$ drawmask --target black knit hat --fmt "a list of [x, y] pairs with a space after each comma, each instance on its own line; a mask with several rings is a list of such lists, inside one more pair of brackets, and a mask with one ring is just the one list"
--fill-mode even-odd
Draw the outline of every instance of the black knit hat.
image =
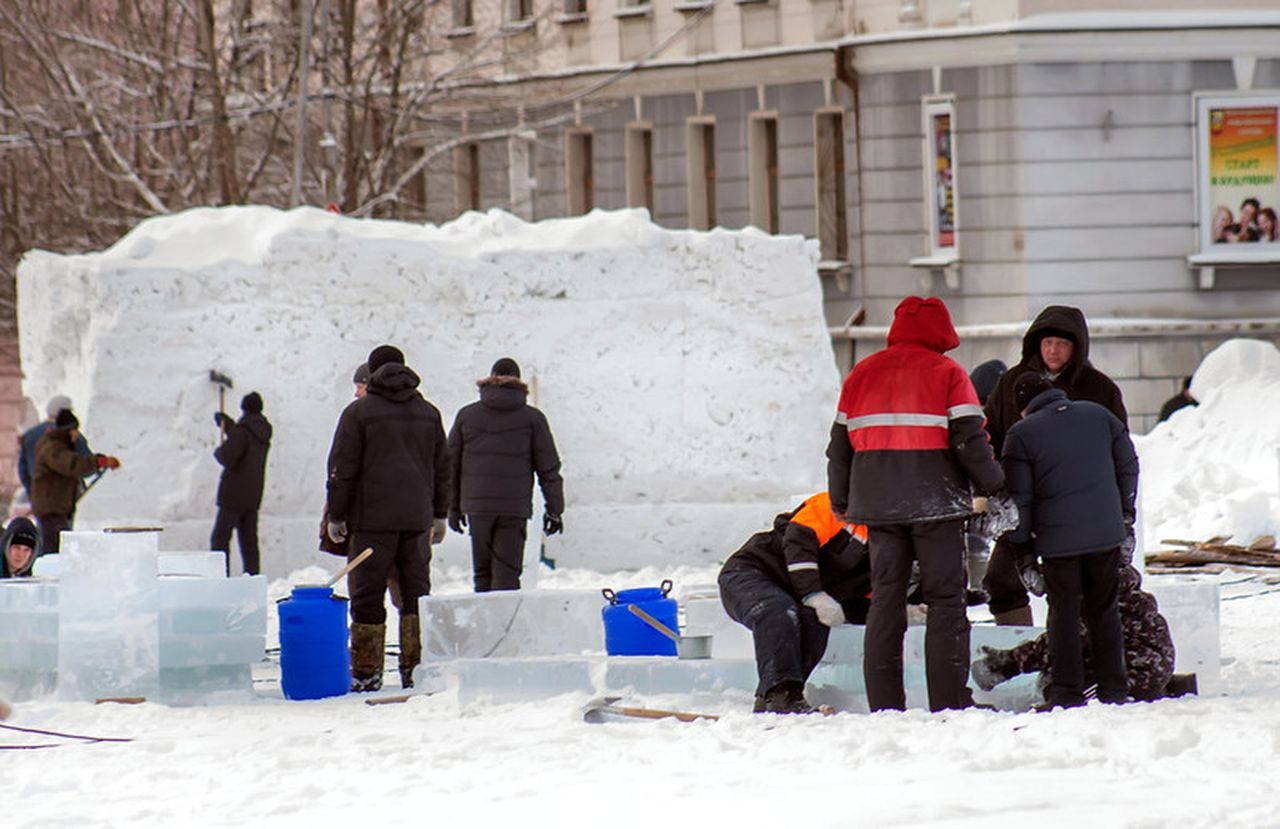
[[1043, 392], [1054, 388], [1053, 384], [1045, 375], [1035, 372], [1026, 372], [1015, 381], [1013, 389], [1015, 404], [1019, 412], [1024, 411], [1033, 399]]
[[79, 428], [79, 422], [77, 418], [70, 409], [63, 409], [58, 412], [55, 421], [55, 427], [60, 429], [75, 428]]
[[370, 376], [385, 364], [391, 363], [404, 364], [405, 358], [401, 350], [391, 345], [380, 345], [371, 351], [368, 357], [367, 364]]
[[368, 384], [370, 377], [370, 370], [367, 362], [357, 366], [353, 374], [352, 381], [353, 384]]
[[29, 547], [35, 549], [38, 545], [38, 539], [34, 531], [24, 527], [13, 534], [9, 542], [10, 546], [17, 544]]
[[1075, 344], [1077, 340], [1076, 334], [1064, 329], [1049, 327], [1044, 327], [1037, 330], [1036, 335], [1039, 341], [1047, 337], [1055, 337], [1068, 340]]
[[521, 378], [520, 368], [514, 359], [508, 357], [504, 357], [496, 361], [493, 365], [491, 372], [491, 376], [504, 376], [517, 378]]
[[243, 397], [241, 403], [241, 410], [247, 413], [257, 414], [262, 412], [263, 408], [263, 401], [261, 396], [255, 391], [248, 394]]

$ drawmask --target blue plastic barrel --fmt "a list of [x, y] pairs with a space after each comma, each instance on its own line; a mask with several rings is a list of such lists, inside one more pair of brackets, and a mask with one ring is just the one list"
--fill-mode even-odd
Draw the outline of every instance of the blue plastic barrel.
[[605, 633], [606, 652], [610, 655], [647, 656], [673, 656], [677, 654], [676, 643], [628, 610], [628, 605], [634, 604], [679, 635], [677, 601], [667, 597], [672, 587], [671, 580], [664, 580], [659, 588], [636, 588], [615, 592], [607, 588], [602, 591], [609, 603], [602, 610]]
[[350, 691], [351, 680], [347, 622], [348, 614], [348, 599], [334, 596], [332, 588], [321, 586], [299, 586], [293, 588], [291, 597], [278, 603], [281, 655], [281, 682], [284, 695], [289, 700], [315, 699], [346, 694]]

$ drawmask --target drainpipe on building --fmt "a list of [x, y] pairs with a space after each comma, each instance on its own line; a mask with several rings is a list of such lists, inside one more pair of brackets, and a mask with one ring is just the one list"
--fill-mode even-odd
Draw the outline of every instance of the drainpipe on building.
[[[835, 50], [835, 75], [838, 81], [849, 90], [853, 98], [854, 130], [855, 139], [854, 162], [857, 172], [857, 206], [858, 228], [857, 235], [858, 255], [857, 279], [858, 289], [858, 299], [864, 312], [867, 306], [866, 269], [867, 257], [865, 239], [864, 201], [862, 151], [860, 93], [858, 74], [852, 69], [853, 48], [849, 46], [840, 46]], [[857, 363], [857, 340], [851, 340], [851, 365]]]

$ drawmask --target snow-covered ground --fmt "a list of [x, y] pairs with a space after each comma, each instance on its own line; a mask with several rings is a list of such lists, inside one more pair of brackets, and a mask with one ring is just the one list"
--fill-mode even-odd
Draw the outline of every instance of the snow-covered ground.
[[1040, 714], [973, 711], [935, 715], [921, 712], [795, 717], [750, 714], [747, 695], [636, 697], [627, 703], [700, 710], [725, 715], [717, 722], [636, 721], [584, 724], [581, 694], [519, 704], [459, 704], [449, 692], [371, 708], [356, 696], [304, 703], [265, 698], [256, 703], [187, 708], [36, 702], [18, 704], [10, 724], [91, 735], [133, 737], [133, 743], [87, 745], [0, 730], [3, 744], [66, 742], [61, 748], [1, 752], [0, 794], [6, 827], [175, 826], [511, 825], [594, 827], [755, 826], [837, 827], [894, 825], [1223, 827], [1276, 825], [1275, 788], [1280, 766], [1280, 588], [1235, 574], [1223, 575], [1223, 693], [1218, 696]]

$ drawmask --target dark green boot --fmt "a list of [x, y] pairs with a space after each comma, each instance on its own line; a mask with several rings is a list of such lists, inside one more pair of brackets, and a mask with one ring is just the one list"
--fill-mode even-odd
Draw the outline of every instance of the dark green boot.
[[367, 692], [380, 690], [382, 685], [382, 671], [385, 659], [385, 624], [377, 624], [353, 623], [351, 627], [351, 644], [352, 692]]
[[421, 660], [421, 643], [420, 620], [418, 614], [406, 614], [400, 616], [399, 624], [400, 642], [399, 667], [402, 688], [409, 689], [414, 686], [413, 672]]

